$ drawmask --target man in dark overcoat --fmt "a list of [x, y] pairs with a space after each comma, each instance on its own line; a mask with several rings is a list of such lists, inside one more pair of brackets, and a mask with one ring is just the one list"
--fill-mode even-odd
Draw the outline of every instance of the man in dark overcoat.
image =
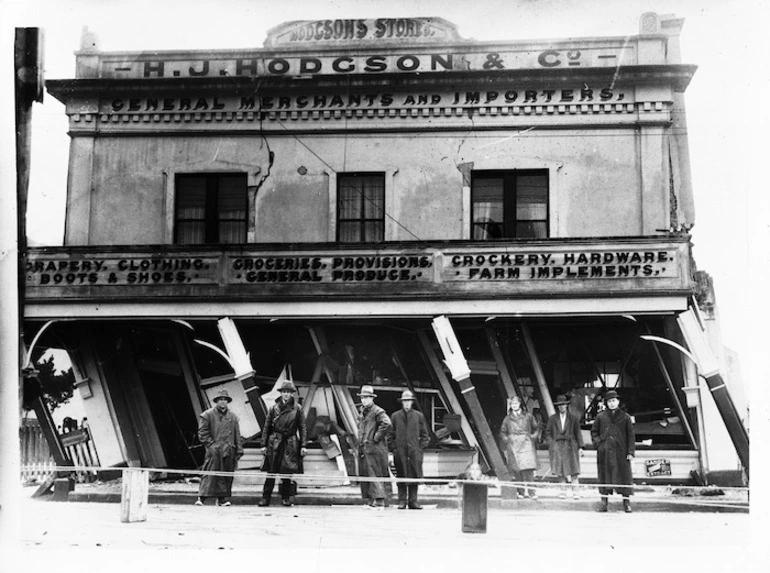
[[[275, 402], [268, 413], [262, 433], [262, 449], [264, 456], [262, 470], [272, 474], [294, 474], [303, 473], [302, 458], [306, 455], [307, 435], [306, 420], [301, 408], [293, 396], [296, 391], [294, 384], [288, 380], [283, 382], [279, 389], [281, 395]], [[289, 477], [283, 478], [279, 489], [283, 506], [292, 506], [294, 502], [294, 485]], [[275, 482], [275, 477], [267, 477], [264, 483], [262, 497], [258, 504], [261, 507], [269, 506]]]
[[[358, 395], [361, 399], [361, 408], [358, 425], [358, 460], [359, 476], [366, 477], [389, 478], [387, 437], [391, 427], [390, 419], [383, 409], [374, 403], [375, 394], [371, 385], [364, 385]], [[375, 482], [360, 482], [362, 497], [367, 501], [366, 506], [374, 509], [381, 510], [385, 508], [385, 500], [391, 490], [390, 482], [377, 481]]]
[[[227, 391], [223, 389], [214, 398], [214, 406], [200, 414], [198, 436], [201, 443], [205, 448], [205, 456], [202, 470], [216, 472], [232, 472], [236, 469], [237, 461], [243, 454], [243, 442], [240, 432], [238, 418], [229, 408], [229, 404], [232, 400]], [[204, 505], [206, 498], [211, 497], [217, 497], [217, 505], [230, 506], [231, 500], [233, 477], [220, 475], [202, 475], [199, 487], [199, 493], [195, 505]]]
[[[396, 476], [400, 478], [423, 478], [423, 451], [427, 446], [430, 440], [427, 423], [423, 414], [413, 408], [415, 401], [415, 396], [410, 390], [404, 390], [401, 397], [402, 409], [395, 412], [391, 417], [392, 427], [389, 448], [394, 455]], [[397, 484], [399, 503], [398, 509], [422, 509], [418, 502], [418, 483], [402, 483]]]
[[597, 511], [606, 513], [608, 505], [608, 495], [616, 491], [623, 496], [623, 505], [625, 513], [631, 513], [631, 509], [629, 496], [633, 494], [633, 486], [631, 463], [635, 453], [635, 434], [631, 417], [624, 411], [619, 408], [620, 401], [616, 391], [611, 390], [606, 393], [604, 397], [607, 408], [598, 414], [591, 429], [592, 442], [597, 448], [598, 479], [600, 486], [599, 490], [601, 498]]
[[[576, 487], [579, 483], [580, 465], [580, 459], [583, 455], [584, 443], [578, 418], [567, 409], [570, 401], [565, 395], [560, 394], [553, 403], [559, 411], [549, 417], [545, 431], [545, 437], [549, 447], [549, 454], [551, 473], [563, 484], [570, 482], [574, 499], [579, 499], [579, 493]], [[562, 485], [559, 498], [566, 498], [566, 486]]]

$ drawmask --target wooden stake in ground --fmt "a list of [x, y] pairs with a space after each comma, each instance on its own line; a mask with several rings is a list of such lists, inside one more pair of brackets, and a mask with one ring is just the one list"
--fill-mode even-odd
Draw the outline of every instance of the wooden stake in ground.
[[121, 504], [121, 522], [125, 523], [146, 521], [147, 517], [147, 508], [149, 488], [149, 476], [148, 472], [141, 469], [127, 469], [123, 471], [122, 481]]

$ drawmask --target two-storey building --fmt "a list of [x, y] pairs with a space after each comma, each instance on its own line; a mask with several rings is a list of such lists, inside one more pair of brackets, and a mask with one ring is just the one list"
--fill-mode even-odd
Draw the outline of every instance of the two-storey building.
[[[40, 330], [69, 349], [102, 465], [191, 468], [200, 462], [194, 439], [197, 417], [217, 388], [229, 388], [247, 436], [258, 434], [262, 412], [259, 395], [270, 391], [279, 372], [291, 370], [309, 413], [327, 415], [354, 436], [356, 393], [361, 384], [375, 384], [379, 403], [392, 412], [403, 387], [414, 389], [433, 429], [438, 473], [443, 459], [470, 450], [499, 475], [505, 474], [496, 437], [508, 397], [517, 394], [543, 421], [553, 410], [552, 397], [568, 393], [587, 433], [606, 389], [617, 388], [635, 421], [639, 445], [634, 474], [644, 480], [684, 480], [708, 468], [701, 386], [693, 363], [680, 352], [643, 335], [684, 342], [680, 316], [691, 314], [694, 266], [688, 232], [694, 220], [683, 94], [696, 68], [679, 61], [680, 20], [647, 13], [636, 36], [482, 43], [461, 38], [454, 25], [440, 18], [291, 21], [270, 30], [263, 48], [221, 51], [101, 52], [93, 36], [84, 36], [74, 79], [47, 82], [48, 92], [66, 104], [71, 140], [64, 247], [33, 249], [28, 266], [26, 316], [31, 335]], [[447, 368], [444, 361], [468, 363], [469, 377]], [[584, 461], [584, 476], [596, 476], [592, 455]], [[540, 474], [548, 471], [545, 449]]]

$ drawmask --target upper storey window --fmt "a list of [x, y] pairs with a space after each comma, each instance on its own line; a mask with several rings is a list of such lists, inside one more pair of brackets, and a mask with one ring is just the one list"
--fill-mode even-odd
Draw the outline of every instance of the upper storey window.
[[381, 173], [347, 173], [338, 175], [338, 204], [337, 239], [341, 242], [380, 242], [384, 240], [384, 226], [385, 176]]
[[547, 170], [507, 170], [505, 171], [475, 171], [472, 175], [471, 199], [472, 205], [472, 239], [477, 240], [512, 238], [544, 238], [548, 236], [548, 197], [549, 183]]
[[206, 174], [180, 174], [176, 175], [175, 244], [245, 243], [247, 236], [247, 221], [248, 207], [247, 176], [243, 173], [210, 173]]

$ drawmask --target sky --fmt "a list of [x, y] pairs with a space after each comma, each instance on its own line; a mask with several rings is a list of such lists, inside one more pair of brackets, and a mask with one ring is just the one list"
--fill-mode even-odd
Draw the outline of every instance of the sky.
[[[764, 385], [768, 336], [762, 327], [767, 324], [766, 293], [769, 276], [770, 231], [767, 186], [761, 177], [768, 160], [764, 140], [768, 131], [767, 97], [770, 92], [768, 29], [768, 0], [680, 0], [658, 1], [618, 0], [391, 0], [387, 2], [368, 0], [249, 0], [188, 1], [60, 0], [0, 0], [1, 26], [36, 26], [44, 28], [46, 79], [74, 78], [75, 57], [84, 25], [97, 35], [102, 50], [202, 49], [261, 48], [268, 29], [289, 20], [415, 16], [439, 16], [456, 24], [462, 37], [484, 41], [638, 34], [640, 14], [650, 11], [686, 18], [681, 37], [682, 62], [699, 66], [685, 94], [696, 216], [692, 234], [697, 267], [710, 273], [714, 280], [724, 343], [738, 353], [752, 408], [752, 430], [769, 419]], [[63, 237], [68, 154], [67, 120], [62, 105], [47, 93], [44, 104], [34, 106], [32, 162], [28, 224], [29, 238], [36, 244], [61, 245]]]

